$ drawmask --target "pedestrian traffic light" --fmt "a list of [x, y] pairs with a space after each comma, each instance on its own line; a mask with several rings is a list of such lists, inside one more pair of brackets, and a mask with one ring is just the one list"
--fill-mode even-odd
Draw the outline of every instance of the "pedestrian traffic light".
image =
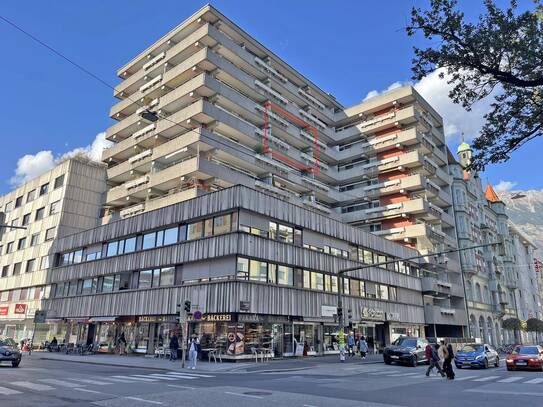
[[191, 309], [191, 301], [187, 300], [184, 303], [184, 308], [185, 312], [190, 313]]
[[337, 309], [337, 313], [338, 319], [342, 319], [343, 317], [343, 309], [342, 307], [338, 307]]
[[347, 316], [349, 320], [352, 320], [352, 310], [350, 309], [349, 308], [347, 312], [348, 312]]
[[176, 309], [176, 321], [181, 324], [183, 322], [182, 311], [182, 304], [177, 304]]

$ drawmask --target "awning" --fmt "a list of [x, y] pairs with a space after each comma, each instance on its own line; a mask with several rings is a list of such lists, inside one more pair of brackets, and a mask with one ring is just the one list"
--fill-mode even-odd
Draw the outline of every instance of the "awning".
[[115, 321], [117, 317], [93, 317], [89, 319], [89, 322], [111, 322]]

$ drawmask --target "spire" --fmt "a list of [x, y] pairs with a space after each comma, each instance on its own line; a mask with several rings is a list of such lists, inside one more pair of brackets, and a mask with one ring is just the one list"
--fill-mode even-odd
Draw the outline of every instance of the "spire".
[[487, 181], [486, 189], [485, 192], [485, 196], [488, 201], [492, 203], [501, 202], [501, 200], [496, 193], [489, 182]]

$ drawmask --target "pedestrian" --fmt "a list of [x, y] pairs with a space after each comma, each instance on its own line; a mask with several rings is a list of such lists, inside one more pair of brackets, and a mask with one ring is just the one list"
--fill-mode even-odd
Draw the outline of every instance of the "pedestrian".
[[189, 369], [193, 369], [192, 370], [196, 369], [198, 354], [200, 350], [200, 343], [195, 333], [189, 342]]
[[123, 331], [117, 341], [117, 343], [119, 350], [119, 355], [123, 355], [124, 353], [126, 356], [126, 345], [127, 341], [126, 341], [124, 332]]
[[354, 356], [355, 339], [353, 333], [351, 331], [347, 337], [347, 343], [349, 355], [350, 357]]
[[450, 380], [454, 380], [455, 376], [455, 374], [452, 365], [452, 361], [454, 357], [454, 354], [453, 349], [451, 344], [449, 343], [447, 346], [447, 357], [446, 357], [443, 365], [443, 369], [446, 374], [448, 379]]
[[425, 349], [425, 353], [426, 359], [430, 362], [426, 373], [427, 378], [435, 367], [439, 374], [440, 373], [442, 377], [445, 377], [445, 373], [442, 370], [439, 364], [439, 356], [437, 351], [439, 347], [439, 345], [432, 346], [432, 345], [428, 343]]
[[170, 338], [169, 349], [170, 347], [170, 361], [174, 361], [177, 360], [179, 345], [178, 337], [173, 333]]
[[361, 336], [360, 340], [358, 345], [360, 353], [362, 359], [365, 359], [369, 348], [364, 336]]
[[448, 353], [447, 347], [444, 340], [440, 340], [440, 344], [438, 349], [438, 353], [440, 366], [443, 370], [444, 364], [444, 362], [447, 357]]

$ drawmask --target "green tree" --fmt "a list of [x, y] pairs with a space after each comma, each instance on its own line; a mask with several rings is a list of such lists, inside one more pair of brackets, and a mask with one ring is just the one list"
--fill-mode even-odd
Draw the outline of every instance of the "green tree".
[[502, 321], [502, 326], [504, 329], [511, 330], [520, 330], [521, 328], [521, 322], [519, 319], [515, 318], [509, 318]]
[[427, 48], [414, 47], [413, 79], [419, 80], [440, 67], [440, 75], [452, 88], [449, 94], [451, 100], [469, 110], [476, 102], [489, 96], [494, 98], [490, 111], [485, 116], [485, 124], [473, 144], [475, 150], [472, 167], [481, 170], [488, 164], [507, 161], [512, 153], [527, 142], [543, 134], [543, 7], [539, 0], [535, 0], [533, 10], [520, 12], [515, 0], [506, 9], [501, 9], [491, 0], [484, 0], [485, 11], [476, 22], [466, 21], [464, 13], [458, 9], [456, 0], [430, 0], [429, 9], [412, 8], [411, 23], [405, 30], [410, 37], [420, 32], [427, 40], [432, 40], [432, 45]]

